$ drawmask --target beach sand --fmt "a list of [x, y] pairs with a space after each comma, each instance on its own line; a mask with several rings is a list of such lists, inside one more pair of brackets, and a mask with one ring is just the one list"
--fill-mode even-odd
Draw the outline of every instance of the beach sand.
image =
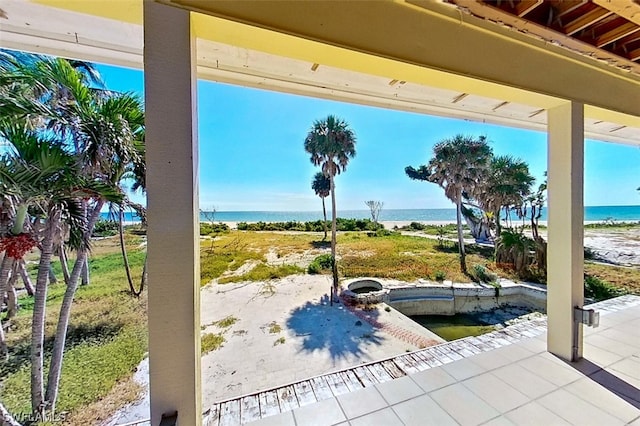
[[[201, 367], [204, 411], [216, 402], [341, 369], [419, 349], [420, 345], [405, 338], [407, 334], [435, 344], [440, 338], [394, 310], [387, 311], [381, 306], [365, 313], [380, 323], [391, 327], [374, 327], [361, 317], [362, 311], [347, 307], [341, 303], [330, 306], [328, 298], [332, 279], [326, 275], [296, 275], [268, 282], [252, 282], [220, 284], [211, 283], [201, 289], [201, 323], [205, 333], [222, 333], [225, 340], [222, 347], [203, 356]], [[114, 425], [149, 418], [148, 381], [148, 359], [144, 359], [135, 375], [135, 380], [147, 389], [141, 400], [120, 410], [107, 424]], [[212, 323], [231, 316], [238, 320], [229, 328], [221, 328]]]

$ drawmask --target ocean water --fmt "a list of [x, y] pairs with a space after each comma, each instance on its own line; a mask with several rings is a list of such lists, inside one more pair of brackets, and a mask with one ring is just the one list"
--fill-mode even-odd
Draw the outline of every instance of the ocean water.
[[[322, 211], [220, 211], [215, 213], [214, 222], [262, 222], [310, 221], [322, 219]], [[455, 208], [450, 209], [382, 209], [379, 220], [384, 221], [455, 221]], [[586, 206], [584, 221], [601, 221], [610, 220], [631, 222], [640, 221], [640, 206]], [[338, 210], [338, 216], [345, 218], [356, 218], [361, 219], [370, 218], [370, 210]], [[125, 221], [140, 221], [134, 214], [128, 211], [125, 215]], [[541, 220], [547, 220], [546, 209], [543, 208]], [[202, 215], [201, 214], [201, 220], [209, 220]], [[108, 215], [104, 212], [102, 216], [106, 219]]]

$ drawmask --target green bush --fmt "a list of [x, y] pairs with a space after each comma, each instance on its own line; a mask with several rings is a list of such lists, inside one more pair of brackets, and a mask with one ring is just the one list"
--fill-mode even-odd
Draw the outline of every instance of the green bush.
[[436, 281], [441, 282], [445, 280], [446, 278], [446, 273], [443, 271], [439, 270], [437, 271], [436, 271], [434, 276]]
[[486, 283], [491, 284], [497, 282], [498, 276], [494, 273], [486, 269], [484, 265], [479, 264], [475, 264], [472, 269], [472, 274], [476, 281], [482, 283]]
[[625, 291], [616, 287], [611, 284], [596, 277], [585, 274], [584, 283], [584, 293], [586, 297], [599, 301], [612, 298], [626, 294]]
[[329, 270], [332, 268], [333, 260], [332, 256], [329, 254], [324, 254], [316, 257], [311, 263], [306, 270], [310, 274], [318, 274], [325, 270]]
[[421, 223], [417, 222], [411, 222], [408, 227], [408, 229], [413, 230], [420, 231], [425, 229], [425, 225]]
[[200, 235], [203, 236], [220, 233], [230, 232], [230, 228], [226, 224], [222, 223], [218, 223], [200, 222]]
[[[262, 222], [251, 223], [241, 222], [237, 224], [237, 229], [247, 231], [296, 231], [319, 232], [324, 231], [323, 221], [317, 220], [318, 221], [299, 222], [295, 221], [283, 222]], [[336, 223], [336, 227], [338, 231], [375, 231], [381, 229], [385, 229], [383, 225], [375, 223], [368, 219], [351, 219], [337, 218]], [[327, 228], [330, 229], [330, 222], [327, 222]]]
[[96, 223], [92, 235], [94, 237], [102, 237], [113, 236], [118, 233], [119, 224], [117, 222], [105, 220], [100, 218]]

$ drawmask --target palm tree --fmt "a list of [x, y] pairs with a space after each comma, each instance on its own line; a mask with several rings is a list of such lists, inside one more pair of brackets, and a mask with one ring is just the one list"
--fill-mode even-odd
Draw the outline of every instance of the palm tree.
[[329, 179], [332, 205], [332, 234], [331, 247], [333, 280], [331, 304], [337, 295], [338, 277], [336, 254], [336, 221], [335, 176], [346, 170], [349, 160], [354, 157], [356, 153], [355, 149], [356, 139], [355, 133], [349, 127], [347, 122], [330, 114], [326, 119], [314, 122], [304, 142], [304, 149], [309, 153], [312, 164], [321, 167], [323, 175]]
[[[47, 197], [38, 204], [44, 221], [41, 242], [41, 256], [37, 282], [32, 337], [32, 407], [35, 413], [54, 411], [71, 308], [80, 275], [88, 255], [90, 237], [103, 205], [107, 202], [121, 202], [122, 194], [117, 185], [123, 169], [134, 163], [138, 169], [143, 160], [134, 143], [144, 132], [144, 116], [140, 101], [134, 96], [90, 88], [88, 77], [63, 59], [42, 59], [34, 62], [0, 61], [0, 116], [26, 123], [22, 132], [15, 132], [14, 139], [19, 142], [22, 136], [32, 141], [32, 151], [40, 160], [49, 158], [46, 170], [55, 174], [34, 173], [39, 164], [35, 161], [30, 175], [14, 179], [9, 189], [13, 190], [29, 183]], [[46, 280], [55, 238], [62, 222], [71, 223], [68, 245], [77, 250], [76, 261], [69, 277], [59, 316], [49, 372], [46, 392], [43, 397], [43, 365], [44, 313], [46, 297]], [[18, 155], [5, 165], [17, 164], [22, 155]], [[41, 188], [45, 177], [54, 183]], [[27, 128], [36, 130], [29, 134]]]
[[323, 215], [324, 220], [323, 221], [324, 234], [323, 241], [327, 239], [327, 220], [325, 202], [325, 198], [330, 195], [331, 184], [330, 183], [330, 179], [325, 176], [322, 172], [319, 172], [314, 175], [314, 178], [311, 185], [316, 195], [320, 197], [322, 201]]
[[462, 202], [464, 193], [473, 194], [482, 181], [489, 167], [492, 156], [492, 149], [488, 144], [485, 137], [481, 136], [477, 139], [470, 136], [456, 135], [455, 137], [442, 140], [434, 146], [433, 151], [434, 155], [427, 165], [420, 166], [416, 169], [410, 166], [405, 168], [405, 172], [411, 179], [428, 181], [437, 184], [444, 189], [446, 197], [456, 204], [456, 216], [460, 265], [462, 272], [467, 273], [462, 225]]
[[510, 208], [520, 208], [525, 202], [531, 191], [531, 186], [536, 179], [529, 172], [528, 164], [524, 161], [507, 155], [492, 157], [487, 176], [476, 188], [473, 196], [479, 203], [482, 209], [486, 212], [490, 212], [495, 220], [496, 226], [496, 233], [499, 237], [501, 230], [501, 225], [500, 212], [503, 208], [508, 218]]
[[[31, 348], [32, 408], [35, 412], [41, 412], [46, 405], [43, 393], [44, 326], [47, 292], [47, 283], [55, 236], [61, 222], [67, 222], [72, 228], [72, 236], [85, 228], [84, 217], [80, 208], [82, 197], [92, 196], [104, 190], [104, 186], [98, 182], [84, 179], [79, 172], [77, 158], [65, 150], [63, 144], [53, 138], [44, 138], [28, 128], [25, 123], [4, 123], [0, 128], [0, 136], [10, 144], [11, 149], [0, 158], [0, 175], [3, 183], [0, 196], [6, 199], [12, 197], [19, 202], [14, 224], [18, 226], [24, 222], [24, 217], [19, 213], [27, 206], [39, 212], [42, 232], [38, 237], [41, 254], [38, 267], [32, 324]], [[21, 233], [21, 239], [28, 238], [36, 243], [33, 234], [26, 237]], [[5, 254], [14, 257], [21, 257], [19, 253], [15, 255], [8, 249]], [[25, 244], [20, 244], [20, 250], [26, 250]]]

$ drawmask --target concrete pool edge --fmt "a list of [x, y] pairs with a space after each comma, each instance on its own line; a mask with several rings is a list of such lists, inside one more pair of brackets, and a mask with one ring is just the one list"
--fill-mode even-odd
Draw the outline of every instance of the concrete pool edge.
[[[397, 280], [381, 278], [362, 277], [344, 281], [341, 285], [341, 297], [348, 302], [356, 304], [368, 304], [385, 303], [407, 316], [418, 315], [452, 315], [460, 313], [471, 313], [484, 312], [507, 306], [525, 307], [535, 311], [546, 312], [546, 286], [532, 283], [517, 283], [510, 280], [500, 279], [497, 286], [472, 283], [454, 283], [447, 281], [436, 283], [424, 280], [419, 280], [411, 283]], [[358, 294], [350, 290], [352, 287], [376, 282], [380, 284], [381, 290]]]

